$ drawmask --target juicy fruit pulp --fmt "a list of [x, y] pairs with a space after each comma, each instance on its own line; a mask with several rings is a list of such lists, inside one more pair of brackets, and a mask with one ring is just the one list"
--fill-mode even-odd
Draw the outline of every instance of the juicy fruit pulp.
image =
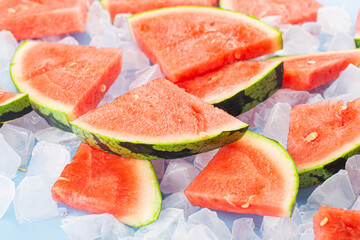
[[46, 119], [49, 124], [67, 131], [71, 131], [68, 121], [71, 121], [90, 110], [96, 107], [106, 92], [120, 73], [121, 69], [121, 62], [122, 54], [121, 49], [102, 48], [98, 48], [87, 46], [80, 46], [43, 42], [37, 42], [29, 41], [23, 43], [17, 50], [11, 63], [10, 71], [12, 79], [19, 91], [28, 93], [36, 111]]
[[293, 161], [288, 153], [276, 142], [254, 133], [247, 131], [242, 139], [236, 142], [221, 148], [219, 151], [203, 170], [185, 190], [185, 194], [189, 200], [193, 205], [218, 210], [250, 214], [255, 214], [282, 217], [290, 217], [298, 189], [298, 175]]
[[344, 168], [347, 158], [360, 153], [360, 98], [352, 102], [347, 103], [346, 108], [342, 101], [332, 101], [298, 105], [292, 108], [290, 114], [289, 132], [288, 136], [287, 149], [294, 160], [300, 175], [300, 187], [306, 187], [320, 183], [336, 173], [339, 169]]
[[132, 16], [129, 20], [133, 36], [140, 47], [153, 63], [158, 63], [162, 71], [170, 81], [176, 82], [192, 78], [238, 60], [250, 59], [273, 52], [282, 48], [282, 42], [281, 33], [274, 28], [254, 18], [240, 13], [208, 7], [174, 7], [150, 11]]
[[161, 195], [158, 182], [151, 162], [146, 160], [129, 159], [114, 155], [97, 149], [82, 143], [78, 149], [71, 163], [67, 165], [59, 178], [52, 188], [52, 196], [55, 201], [62, 202], [72, 207], [95, 214], [105, 213], [109, 213], [113, 215], [120, 221], [128, 225], [137, 227], [148, 224], [154, 221], [158, 218], [161, 207]]
[[89, 144], [95, 147], [127, 157], [142, 159], [169, 159], [187, 156], [211, 150], [226, 145], [239, 139], [247, 129], [247, 125], [221, 110], [210, 105], [187, 93], [167, 80], [158, 78], [119, 97], [113, 101], [83, 115], [71, 123], [75, 134]]

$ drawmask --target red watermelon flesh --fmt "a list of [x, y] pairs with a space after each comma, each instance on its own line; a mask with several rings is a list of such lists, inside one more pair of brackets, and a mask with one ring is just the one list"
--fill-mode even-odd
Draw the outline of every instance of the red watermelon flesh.
[[247, 131], [241, 140], [221, 148], [219, 151], [203, 170], [185, 190], [185, 194], [192, 205], [218, 210], [249, 214], [255, 214], [282, 217], [290, 217], [296, 196], [298, 187], [298, 175], [294, 164], [288, 153], [276, 142], [254, 133]]
[[276, 58], [273, 60], [280, 60], [284, 62], [284, 71], [283, 88], [288, 88], [296, 90], [310, 90], [330, 82], [339, 77], [341, 71], [345, 70], [348, 65], [352, 64], [356, 66], [360, 65], [360, 49], [355, 49], [351, 50], [347, 50], [335, 52], [329, 52], [310, 54], [293, 56]]
[[131, 13], [133, 14], [161, 8], [177, 6], [192, 6], [190, 5], [199, 6], [216, 6], [218, 1], [219, 0], [151, 0], [153, 1], [145, 0], [130, 1], [128, 0], [102, 0], [101, 3], [104, 7], [104, 8], [108, 10], [110, 14], [112, 19], [114, 19], [116, 14], [121, 13]]
[[0, 0], [0, 30], [6, 30], [11, 31], [15, 38], [18, 40], [33, 38], [37, 38], [47, 36], [75, 32], [84, 32], [85, 29], [86, 16], [90, 0], [31, 0], [27, 1], [21, 0]]
[[315, 240], [337, 240], [341, 239], [352, 240], [356, 240], [360, 239], [360, 211], [343, 209], [326, 206], [323, 205], [315, 214], [313, 218], [314, 230], [315, 236]]
[[348, 103], [345, 108], [343, 101], [336, 101], [320, 102], [312, 104], [303, 104], [295, 106], [291, 109], [290, 116], [289, 131], [287, 145], [287, 149], [294, 160], [300, 174], [301, 173], [310, 170], [314, 168], [323, 166], [335, 160], [360, 145], [360, 98]]
[[316, 21], [317, 15], [317, 11], [322, 5], [315, 0], [255, 0], [251, 1], [245, 0], [220, 0], [220, 7], [228, 9], [245, 13], [259, 18], [263, 18], [269, 16], [281, 16], [280, 24], [297, 24], [302, 23], [308, 21]]
[[52, 188], [52, 196], [55, 201], [64, 203], [71, 207], [96, 214], [109, 213], [113, 215], [120, 221], [129, 225], [138, 227], [156, 220], [160, 212], [161, 206], [161, 194], [156, 176], [150, 161], [125, 158], [102, 151], [82, 143], [78, 149], [71, 163], [66, 166], [59, 178]]
[[1, 92], [0, 99], [0, 104], [4, 104], [5, 103], [10, 99], [14, 98], [16, 96], [24, 95], [21, 93], [5, 92]]
[[129, 20], [132, 32], [135, 39], [139, 46], [150, 59], [154, 63], [158, 63], [162, 71], [170, 81], [176, 82], [188, 79], [210, 71], [232, 62], [239, 60], [250, 59], [273, 52], [282, 48], [282, 41], [280, 32], [256, 19], [240, 13], [207, 7], [172, 7], [151, 11], [134, 15]]

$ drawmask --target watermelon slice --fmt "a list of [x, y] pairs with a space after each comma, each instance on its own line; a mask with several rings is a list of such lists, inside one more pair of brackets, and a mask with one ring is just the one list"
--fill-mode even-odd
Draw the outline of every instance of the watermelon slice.
[[239, 60], [250, 59], [273, 52], [282, 48], [282, 42], [281, 33], [274, 28], [254, 18], [243, 14], [211, 7], [175, 7], [160, 9], [134, 15], [129, 20], [133, 36], [140, 47], [153, 63], [158, 63], [162, 71], [167, 77], [171, 81], [175, 82], [192, 78], [220, 67], [226, 64]]
[[215, 149], [233, 142], [239, 139], [247, 129], [247, 125], [223, 111], [210, 105], [187, 93], [169, 81], [160, 78], [154, 80], [119, 97], [113, 101], [83, 115], [71, 123], [73, 127], [73, 132], [88, 144], [106, 151], [111, 152], [127, 157], [142, 159], [170, 159], [183, 157]]
[[313, 218], [315, 238], [317, 240], [336, 240], [340, 239], [355, 240], [360, 239], [360, 211], [343, 209], [326, 206], [321, 206], [319, 210], [315, 214]]
[[243, 138], [236, 142], [222, 148], [219, 151], [203, 170], [185, 190], [185, 194], [192, 205], [218, 210], [249, 214], [255, 214], [282, 217], [290, 217], [292, 213], [292, 209], [295, 202], [298, 189], [299, 180], [295, 165], [289, 154], [277, 142], [257, 134], [247, 131]]
[[315, 0], [255, 0], [251, 1], [245, 0], [220, 0], [219, 4], [221, 8], [237, 11], [248, 14], [254, 16], [258, 18], [263, 18], [269, 16], [281, 16], [280, 24], [297, 24], [302, 23], [308, 21], [316, 21], [317, 17], [317, 11], [322, 5]]
[[92, 213], [98, 214], [103, 213], [109, 213], [113, 215], [120, 221], [130, 226], [139, 227], [150, 223], [154, 221], [158, 218], [161, 207], [161, 194], [157, 178], [151, 162], [146, 160], [129, 159], [114, 155], [97, 149], [82, 143], [78, 149], [71, 163], [67, 165], [54, 185], [52, 189], [52, 196], [55, 201], [64, 203], [71, 207]]
[[96, 107], [108, 89], [116, 79], [121, 70], [121, 61], [122, 53], [120, 49], [100, 48], [85, 46], [80, 46], [43, 42], [25, 41], [17, 50], [11, 63], [10, 72], [13, 81], [20, 92], [28, 93], [34, 108], [38, 113], [46, 119], [49, 124], [63, 130], [72, 131], [67, 121], [71, 121], [88, 111]]
[[84, 32], [89, 0], [32, 0], [28, 1], [20, 0], [0, 0], [0, 30], [6, 30], [11, 31], [14, 36], [17, 40], [21, 40], [31, 38], [36, 38], [53, 35], [75, 32]]
[[359, 9], [356, 23], [355, 30], [355, 39], [356, 47], [359, 48], [360, 48], [360, 11]]
[[249, 110], [268, 98], [282, 87], [283, 71], [283, 66], [282, 62], [253, 61], [245, 62], [240, 61], [235, 63], [227, 65], [219, 69], [195, 78], [189, 80], [176, 83], [179, 87], [184, 88], [187, 92], [196, 96], [204, 101], [224, 110], [234, 116], [238, 115]]
[[291, 109], [290, 116], [289, 131], [287, 145], [287, 149], [294, 160], [298, 170], [300, 179], [300, 187], [306, 187], [320, 183], [339, 171], [339, 169], [344, 168], [347, 158], [360, 153], [360, 98], [352, 102], [347, 103], [346, 108], [342, 101], [338, 101], [320, 102], [312, 104], [303, 104], [295, 106]]
[[29, 98], [28, 94], [18, 93], [6, 92], [2, 92], [2, 93], [0, 97], [0, 121], [1, 123], [13, 120], [22, 116], [32, 111], [32, 109]]
[[273, 60], [284, 61], [284, 71], [283, 88], [290, 88], [296, 90], [310, 90], [333, 81], [339, 76], [341, 71], [345, 70], [350, 63], [356, 66], [360, 65], [360, 49], [351, 49], [353, 50], [348, 50], [333, 52], [326, 52], [302, 55], [298, 55], [285, 57], [277, 57], [270, 59]]
[[145, 0], [130, 1], [128, 0], [101, 0], [100, 2], [104, 8], [108, 10], [110, 14], [112, 19], [114, 19], [116, 14], [121, 13], [131, 13], [133, 14], [161, 8], [177, 6], [189, 6], [193, 5], [200, 6], [216, 6], [218, 1], [219, 0], [151, 0], [153, 1]]

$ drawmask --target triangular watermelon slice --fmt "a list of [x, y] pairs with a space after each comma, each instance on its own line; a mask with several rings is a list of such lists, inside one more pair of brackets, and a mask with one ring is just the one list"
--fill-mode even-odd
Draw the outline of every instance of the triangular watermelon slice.
[[0, 30], [6, 30], [11, 31], [15, 38], [18, 40], [43, 37], [53, 35], [76, 32], [84, 32], [88, 6], [91, 0], [33, 0], [29, 1], [19, 0], [0, 0]]
[[238, 140], [248, 128], [246, 124], [223, 111], [187, 93], [169, 81], [158, 78], [117, 98], [113, 101], [95, 109], [83, 115], [71, 123], [73, 127], [73, 132], [87, 143], [95, 147], [127, 157], [142, 159], [168, 159], [184, 157], [218, 148]]
[[55, 201], [64, 203], [71, 207], [92, 213], [109, 213], [113, 215], [120, 221], [130, 226], [139, 227], [150, 223], [154, 221], [158, 218], [161, 207], [161, 194], [157, 178], [151, 162], [146, 160], [128, 159], [102, 151], [82, 143], [78, 149], [70, 164], [67, 165], [54, 185], [52, 189], [52, 196]]
[[6, 92], [2, 92], [2, 90], [1, 89], [0, 100], [0, 123], [2, 123], [13, 120], [22, 116], [32, 111], [32, 109], [29, 98], [28, 94], [18, 93]]
[[129, 20], [133, 36], [140, 47], [153, 63], [158, 63], [162, 71], [167, 77], [171, 81], [175, 82], [188, 79], [210, 71], [232, 62], [253, 58], [273, 52], [282, 48], [282, 42], [281, 33], [274, 28], [254, 18], [247, 15], [217, 8], [207, 7], [190, 7], [177, 7], [160, 9], [134, 15]]
[[283, 74], [283, 66], [282, 62], [259, 61], [248, 61], [246, 62], [240, 61], [235, 63], [227, 65], [221, 68], [189, 80], [176, 83], [179, 87], [183, 88], [189, 93], [215, 106], [224, 110], [230, 114], [236, 116], [251, 109], [271, 96], [282, 86]]
[[28, 93], [31, 101], [35, 110], [46, 119], [49, 124], [67, 131], [72, 131], [67, 121], [71, 121], [90, 110], [96, 107], [106, 92], [120, 73], [122, 54], [121, 49], [99, 48], [84, 46], [69, 45], [54, 43], [29, 41], [25, 41], [20, 45], [15, 54], [11, 63], [10, 72], [13, 81], [20, 92]]
[[218, 1], [219, 0], [150, 0], [152, 1], [146, 0], [138, 0], [134, 1], [124, 0], [101, 0], [100, 2], [104, 8], [108, 10], [110, 14], [112, 19], [114, 19], [116, 14], [123, 13], [131, 13], [133, 14], [147, 11], [161, 8], [177, 6], [189, 6], [193, 5], [198, 6], [216, 6]]
[[345, 70], [348, 65], [352, 64], [356, 66], [360, 65], [360, 49], [351, 49], [353, 50], [348, 50], [333, 52], [324, 52], [311, 54], [277, 57], [270, 59], [271, 60], [284, 61], [284, 71], [283, 88], [290, 88], [296, 90], [310, 90], [333, 81], [339, 76], [341, 71]]
[[324, 205], [316, 212], [313, 218], [314, 230], [315, 235], [315, 239], [337, 240], [340, 239], [355, 240], [360, 239], [360, 211], [343, 209], [326, 206]]
[[300, 180], [300, 187], [305, 187], [321, 183], [344, 167], [347, 159], [352, 156], [360, 153], [360, 97], [354, 101], [347, 103], [346, 107], [342, 101], [336, 101], [320, 102], [312, 104], [303, 104], [295, 106], [291, 109], [290, 116], [289, 131], [287, 145], [287, 150], [293, 158], [298, 169]]
[[272, 140], [252, 132], [247, 131], [243, 138], [236, 142], [221, 148], [219, 151], [203, 170], [185, 190], [185, 194], [189, 200], [193, 205], [212, 209], [239, 213], [264, 215], [280, 217], [290, 217], [295, 203], [298, 187], [299, 180], [295, 165], [289, 154], [284, 150], [280, 144]]
[[360, 11], [359, 9], [356, 22], [355, 31], [355, 43], [357, 48], [360, 48]]
[[281, 18], [279, 24], [297, 24], [309, 21], [316, 21], [318, 9], [323, 6], [317, 1], [315, 0], [254, 0], [250, 1], [246, 0], [220, 0], [219, 4], [221, 8], [232, 10], [248, 14], [259, 18], [263, 18], [269, 16], [280, 16]]

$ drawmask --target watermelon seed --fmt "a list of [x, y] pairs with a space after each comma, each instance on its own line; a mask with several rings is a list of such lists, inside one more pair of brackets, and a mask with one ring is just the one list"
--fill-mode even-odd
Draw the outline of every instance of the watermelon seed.
[[236, 59], [240, 59], [241, 58], [241, 54], [237, 52], [236, 54], [235, 52], [235, 57]]
[[250, 204], [248, 202], [242, 205], [240, 206], [243, 208], [249, 208]]
[[321, 227], [327, 224], [328, 222], [328, 218], [326, 217], [322, 219], [320, 223], [320, 225]]
[[346, 110], [347, 108], [347, 106], [341, 106], [340, 109], [342, 111]]
[[217, 80], [219, 78], [216, 76], [213, 77], [212, 76], [209, 82], [211, 82]]
[[12, 8], [8, 8], [8, 12], [11, 13], [15, 13], [16, 11], [16, 10]]
[[308, 134], [306, 138], [306, 140], [310, 141], [314, 141], [318, 136], [318, 133], [317, 132], [313, 132], [309, 134]]
[[139, 99], [139, 95], [137, 94], [132, 95], [137, 99], [138, 97]]
[[177, 121], [177, 122], [181, 123], [182, 121], [182, 120], [178, 118]]
[[69, 180], [63, 177], [59, 177], [58, 180], [63, 180], [67, 181]]
[[307, 62], [308, 64], [313, 65], [311, 64], [316, 64], [316, 62], [317, 61], [311, 60]]
[[68, 67], [72, 67], [72, 66], [76, 65], [76, 62], [74, 62], [70, 64], [69, 63]]
[[102, 84], [100, 87], [100, 91], [103, 92], [105, 92], [107, 88], [106, 85]]
[[211, 42], [211, 44], [215, 43], [216, 39], [213, 39]]
[[27, 170], [27, 169], [23, 167], [19, 167], [18, 169], [24, 172], [28, 171]]

